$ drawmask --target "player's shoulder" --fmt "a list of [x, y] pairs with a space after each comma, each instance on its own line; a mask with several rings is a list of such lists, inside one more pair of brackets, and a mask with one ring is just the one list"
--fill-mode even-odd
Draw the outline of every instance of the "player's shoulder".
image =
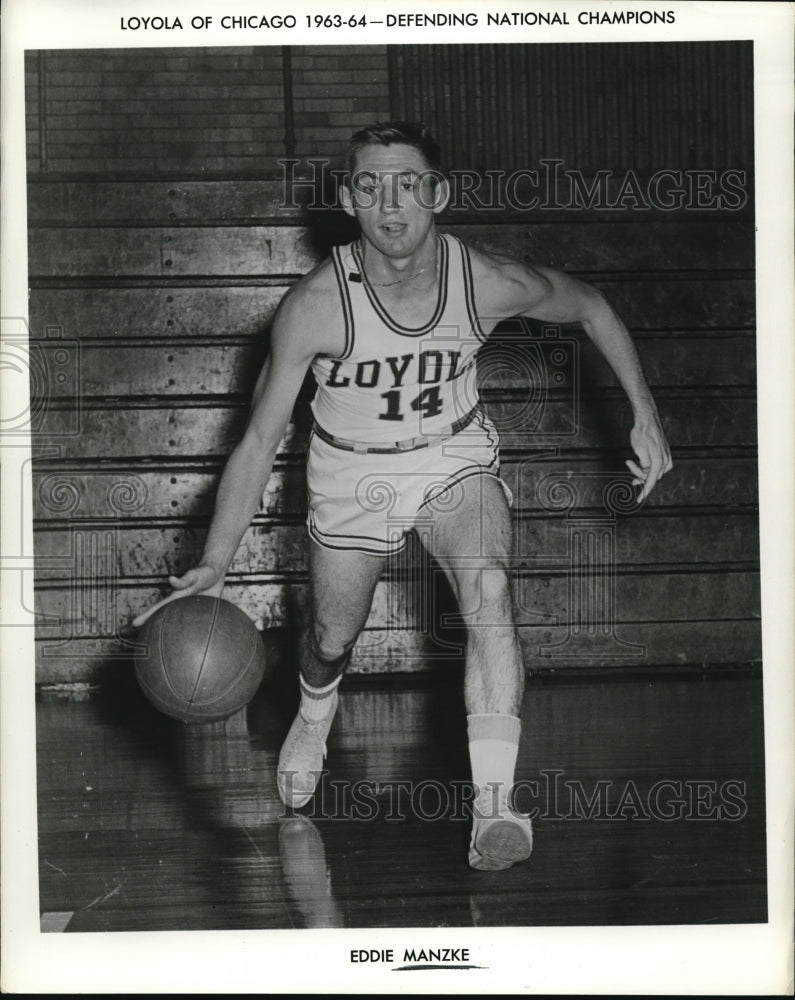
[[492, 311], [500, 303], [509, 312], [514, 302], [524, 304], [530, 299], [543, 296], [546, 292], [548, 283], [542, 269], [507, 253], [490, 248], [466, 244], [469, 257], [476, 300]]
[[311, 271], [301, 277], [287, 292], [280, 303], [280, 312], [285, 313], [287, 318], [297, 315], [304, 317], [306, 313], [322, 308], [326, 311], [333, 308], [337, 290], [337, 283], [334, 269], [331, 259], [325, 259]]
[[507, 253], [488, 247], [465, 244], [470, 259], [473, 277], [475, 281], [503, 281], [508, 282], [519, 279], [525, 280], [538, 273], [531, 264]]
[[326, 259], [301, 278], [285, 293], [278, 306], [274, 322], [274, 333], [277, 337], [290, 340], [299, 345], [308, 355], [333, 353], [339, 341], [344, 342], [344, 322], [334, 267], [331, 259]]

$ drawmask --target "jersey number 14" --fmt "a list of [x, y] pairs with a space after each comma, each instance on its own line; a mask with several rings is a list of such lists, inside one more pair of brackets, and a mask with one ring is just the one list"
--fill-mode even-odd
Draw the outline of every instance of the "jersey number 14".
[[[411, 402], [409, 407], [416, 412], [421, 412], [426, 419], [439, 415], [443, 408], [438, 384], [422, 390]], [[401, 393], [399, 389], [394, 389], [382, 394], [382, 398], [387, 401], [386, 412], [379, 414], [379, 418], [384, 420], [403, 421], [404, 414], [401, 410]]]

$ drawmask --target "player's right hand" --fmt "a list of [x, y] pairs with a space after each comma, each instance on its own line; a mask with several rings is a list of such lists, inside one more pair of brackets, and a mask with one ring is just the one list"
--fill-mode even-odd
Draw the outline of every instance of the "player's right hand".
[[203, 564], [190, 570], [180, 577], [169, 576], [168, 580], [173, 590], [172, 594], [153, 605], [134, 619], [131, 625], [135, 628], [139, 628], [159, 609], [174, 600], [198, 594], [209, 596], [220, 597], [224, 586], [224, 578], [218, 579], [218, 572], [211, 566]]

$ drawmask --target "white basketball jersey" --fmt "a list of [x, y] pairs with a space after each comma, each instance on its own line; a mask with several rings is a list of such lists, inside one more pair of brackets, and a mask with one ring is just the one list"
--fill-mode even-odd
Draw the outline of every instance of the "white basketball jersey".
[[318, 425], [331, 435], [365, 443], [387, 443], [440, 433], [470, 412], [479, 402], [475, 357], [485, 338], [475, 315], [471, 266], [468, 250], [455, 236], [441, 235], [437, 238], [440, 261], [438, 302], [426, 324], [418, 328], [402, 327], [388, 314], [378, 298], [378, 288], [371, 285], [365, 276], [360, 242], [333, 249], [332, 256], [345, 320], [346, 348], [338, 358], [317, 356], [311, 365], [318, 385], [312, 408]]

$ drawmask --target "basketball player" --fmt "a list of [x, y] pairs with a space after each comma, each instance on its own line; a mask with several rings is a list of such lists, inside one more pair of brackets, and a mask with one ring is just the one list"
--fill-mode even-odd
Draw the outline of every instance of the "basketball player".
[[468, 630], [464, 686], [474, 798], [469, 864], [479, 870], [501, 870], [528, 857], [533, 846], [530, 819], [513, 811], [510, 797], [519, 740], [524, 671], [514, 623], [509, 562], [512, 549], [508, 489], [499, 478], [498, 435], [477, 400], [475, 361], [479, 349], [502, 318], [526, 316], [556, 324], [579, 322], [610, 363], [627, 395], [635, 418], [630, 443], [638, 461], [627, 461], [642, 501], [673, 464], [655, 406], [629, 333], [600, 292], [568, 275], [467, 247], [455, 237], [437, 233], [436, 221], [450, 197], [435, 141], [422, 125], [393, 121], [356, 131], [349, 144], [347, 182], [341, 193], [344, 210], [358, 222], [362, 235], [299, 281], [281, 301], [273, 323], [271, 349], [256, 386], [250, 423], [223, 472], [201, 565], [170, 581], [174, 593], [135, 621], [136, 626], [164, 602], [192, 594], [220, 595], [228, 568], [266, 488], [277, 451], [308, 368], [318, 382], [308, 460], [311, 619], [302, 641], [300, 664], [301, 706], [281, 751], [276, 781], [286, 805], [299, 808], [311, 800], [322, 770], [328, 735], [338, 703], [338, 686], [366, 617], [388, 556], [402, 548], [412, 527], [448, 576]]

